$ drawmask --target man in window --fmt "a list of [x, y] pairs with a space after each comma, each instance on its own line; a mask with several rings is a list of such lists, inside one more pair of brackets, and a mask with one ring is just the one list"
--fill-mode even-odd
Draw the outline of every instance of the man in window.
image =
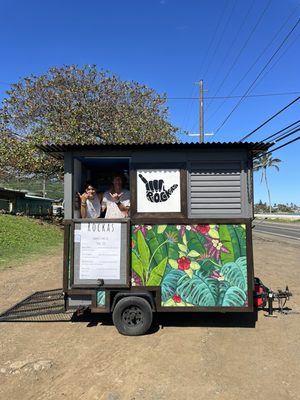
[[113, 175], [112, 184], [110, 190], [106, 191], [103, 196], [102, 203], [102, 211], [106, 210], [105, 218], [124, 218], [128, 217], [129, 210], [130, 206], [130, 192], [123, 188], [125, 181], [125, 177], [121, 173], [117, 173]]

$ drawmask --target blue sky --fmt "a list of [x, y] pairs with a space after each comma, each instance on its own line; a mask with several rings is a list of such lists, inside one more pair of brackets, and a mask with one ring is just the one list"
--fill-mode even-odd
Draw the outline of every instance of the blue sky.
[[[94, 64], [117, 74], [124, 80], [135, 80], [168, 95], [169, 121], [181, 129], [197, 133], [199, 129], [199, 100], [187, 98], [199, 96], [199, 87], [194, 83], [203, 78], [205, 87], [204, 118], [205, 132], [216, 132], [215, 136], [204, 139], [211, 141], [235, 141], [240, 139], [294, 99], [300, 95], [299, 68], [300, 40], [300, 23], [295, 29], [249, 92], [250, 95], [298, 92], [288, 95], [249, 97], [244, 99], [223, 126], [219, 129], [240, 98], [220, 99], [211, 99], [207, 97], [244, 95], [300, 17], [300, 1], [292, 0], [150, 0], [103, 1], [99, 0], [82, 1], [76, 0], [26, 1], [2, 0], [0, 4], [1, 24], [0, 102], [4, 97], [9, 85], [28, 75], [45, 73], [48, 68], [65, 64]], [[276, 152], [272, 156], [281, 159], [280, 172], [268, 170], [273, 203], [296, 203], [300, 206], [299, 160], [300, 140]], [[299, 119], [300, 100], [248, 140], [259, 141]], [[256, 173], [255, 182], [255, 200], [267, 200], [266, 188], [259, 183], [259, 177]], [[183, 141], [198, 140], [181, 135]], [[289, 138], [298, 137], [299, 133]]]

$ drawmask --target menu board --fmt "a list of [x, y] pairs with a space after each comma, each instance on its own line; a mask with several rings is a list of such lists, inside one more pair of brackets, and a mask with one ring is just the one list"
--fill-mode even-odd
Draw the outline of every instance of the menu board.
[[90, 223], [81, 223], [75, 225], [74, 236], [74, 271], [75, 283], [96, 283], [98, 279], [103, 279], [105, 284], [107, 282], [113, 283], [118, 282], [122, 279], [122, 271], [124, 262], [121, 261], [122, 246], [124, 248], [124, 232], [122, 233], [122, 224], [117, 222], [92, 222]]

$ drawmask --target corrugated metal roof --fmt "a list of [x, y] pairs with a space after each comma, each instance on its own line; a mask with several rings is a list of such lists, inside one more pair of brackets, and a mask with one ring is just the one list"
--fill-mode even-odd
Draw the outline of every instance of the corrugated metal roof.
[[189, 143], [138, 143], [132, 144], [128, 143], [120, 144], [114, 144], [110, 143], [104, 144], [84, 145], [78, 144], [54, 144], [48, 145], [48, 144], [36, 146], [41, 150], [58, 159], [63, 158], [63, 153], [71, 151], [88, 150], [131, 150], [136, 149], [140, 150], [145, 149], [218, 149], [227, 149], [231, 148], [238, 149], [247, 149], [257, 156], [258, 154], [267, 150], [271, 147], [273, 143], [253, 142], [218, 142], [196, 143]]

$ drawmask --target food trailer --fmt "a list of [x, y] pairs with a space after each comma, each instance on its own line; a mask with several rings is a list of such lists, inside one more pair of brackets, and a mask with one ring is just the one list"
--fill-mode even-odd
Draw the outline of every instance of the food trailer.
[[[253, 218], [253, 203], [252, 160], [271, 147], [268, 143], [236, 143], [197, 143], [149, 144], [47, 145], [40, 148], [57, 158], [64, 159], [65, 221], [63, 283], [66, 309], [88, 309], [93, 313], [112, 313], [113, 321], [119, 332], [126, 335], [142, 335], [151, 327], [153, 312], [253, 312], [254, 274], [251, 225]], [[102, 193], [109, 187], [111, 174], [120, 170], [127, 178], [126, 188], [130, 191], [130, 215], [125, 219], [81, 219], [77, 192], [81, 192], [86, 181], [96, 182], [97, 190]]]

